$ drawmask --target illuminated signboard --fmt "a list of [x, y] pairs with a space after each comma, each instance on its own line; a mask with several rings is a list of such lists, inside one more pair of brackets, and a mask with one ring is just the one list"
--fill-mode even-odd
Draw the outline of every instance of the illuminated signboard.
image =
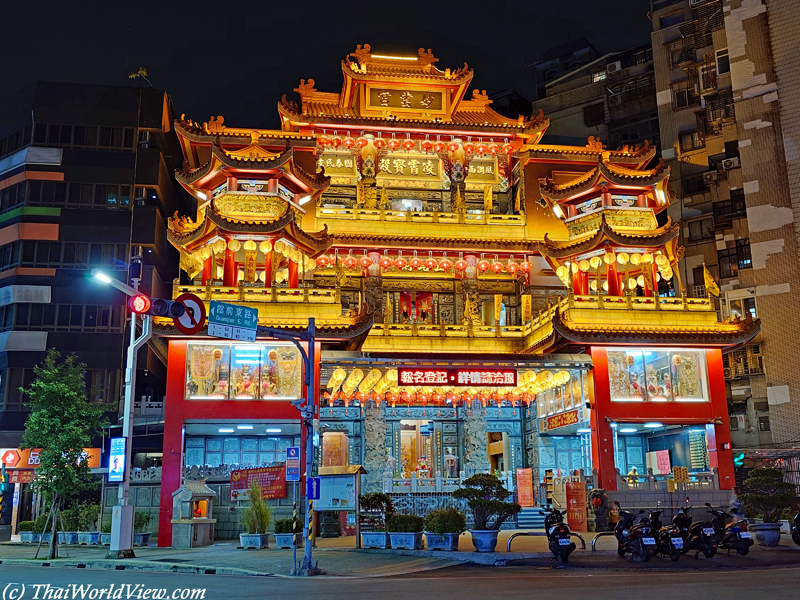
[[483, 387], [513, 387], [517, 385], [517, 374], [515, 369], [452, 368], [398, 368], [398, 386], [460, 386]]
[[375, 110], [397, 109], [404, 111], [443, 112], [445, 103], [443, 92], [439, 91], [427, 90], [401, 89], [370, 87], [368, 93], [368, 109]]
[[547, 417], [546, 419], [541, 419], [542, 431], [549, 431], [555, 429], [572, 425], [579, 423], [581, 418], [580, 409], [574, 409], [569, 411]]
[[125, 471], [126, 449], [126, 438], [111, 438], [110, 443], [110, 451], [108, 477], [108, 482], [120, 482], [124, 481]]

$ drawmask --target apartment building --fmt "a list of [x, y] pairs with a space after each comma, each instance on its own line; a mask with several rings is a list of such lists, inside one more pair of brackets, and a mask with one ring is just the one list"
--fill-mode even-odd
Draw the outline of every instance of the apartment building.
[[763, 332], [748, 345], [726, 355], [725, 364], [733, 445], [744, 448], [775, 444], [789, 446], [800, 443], [800, 372], [795, 356], [800, 327], [796, 313], [800, 268], [797, 239], [800, 222], [800, 155], [800, 59], [794, 50], [800, 30], [800, 3], [789, 0], [663, 0], [652, 2], [652, 46], [663, 157], [672, 169], [671, 190], [676, 196], [669, 210], [673, 220], [681, 220], [685, 257], [680, 275], [691, 296], [705, 297], [704, 265], [720, 283], [719, 309], [722, 318], [736, 320], [760, 317]]

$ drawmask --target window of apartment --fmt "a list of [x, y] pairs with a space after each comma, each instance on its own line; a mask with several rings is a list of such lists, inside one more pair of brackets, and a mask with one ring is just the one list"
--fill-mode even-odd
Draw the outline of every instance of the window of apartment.
[[717, 50], [715, 53], [715, 57], [717, 72], [719, 74], [730, 73], [730, 64], [728, 50], [726, 47], [725, 49]]
[[738, 419], [737, 415], [730, 415], [729, 418], [729, 427], [731, 431], [738, 431], [739, 427], [738, 426]]
[[720, 278], [726, 278], [735, 276], [738, 270], [752, 267], [750, 246], [749, 239], [736, 240], [735, 247], [718, 251]]
[[604, 68], [604, 70], [594, 72], [591, 76], [592, 78], [592, 82], [595, 83], [606, 80], [607, 76], [607, 72]]
[[736, 240], [736, 248], [738, 267], [739, 269], [743, 269], [752, 267], [751, 251], [750, 246], [749, 238], [743, 239]]
[[673, 110], [678, 111], [700, 104], [700, 96], [696, 88], [695, 80], [687, 79], [672, 86], [673, 106]]
[[592, 127], [605, 124], [605, 114], [604, 105], [602, 102], [583, 107], [584, 123], [586, 127]]
[[738, 141], [731, 141], [729, 142], [725, 142], [725, 158], [728, 159], [735, 158], [739, 158], [740, 156], [738, 144]]
[[735, 190], [731, 190], [731, 199], [726, 201], [717, 202], [713, 204], [712, 208], [714, 216], [714, 221], [716, 226], [725, 226], [729, 224], [731, 220], [746, 216], [746, 206], [743, 192], [736, 190], [738, 193], [734, 194]]
[[20, 260], [20, 254], [21, 242], [17, 241], [0, 247], [0, 271], [4, 271], [19, 266]]
[[688, 222], [689, 230], [689, 241], [696, 242], [713, 238], [713, 219], [707, 218], [703, 219]]
[[703, 173], [698, 173], [683, 178], [682, 189], [684, 196], [690, 196], [698, 194], [703, 194], [708, 191], [708, 187], [705, 181]]
[[30, 145], [32, 136], [32, 128], [30, 125], [0, 138], [0, 157], [10, 154], [26, 146]]
[[60, 206], [77, 206], [112, 209], [130, 206], [131, 186], [114, 184], [88, 184], [72, 182], [30, 181], [27, 200], [29, 205]]
[[21, 206], [25, 204], [27, 195], [28, 183], [24, 181], [0, 191], [0, 212], [5, 212]]
[[759, 432], [771, 432], [770, 419], [769, 415], [764, 416], [759, 416], [758, 420]]
[[680, 147], [682, 151], [690, 151], [694, 149], [703, 148], [705, 145], [704, 141], [697, 130], [684, 132], [679, 134]]
[[723, 303], [723, 314], [725, 317], [738, 318], [743, 321], [749, 314], [753, 319], [757, 318], [756, 298], [752, 295], [742, 297], [730, 298], [730, 294], [741, 294], [743, 290], [736, 290], [733, 292], [726, 292], [725, 299]]
[[134, 128], [112, 127], [98, 127], [82, 125], [37, 123], [34, 130], [34, 143], [43, 145], [67, 146], [91, 149], [97, 148], [122, 149], [134, 149]]

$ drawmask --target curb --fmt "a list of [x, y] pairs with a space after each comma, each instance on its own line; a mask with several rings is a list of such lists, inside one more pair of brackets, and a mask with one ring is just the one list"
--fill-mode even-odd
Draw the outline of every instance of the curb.
[[[353, 549], [346, 551], [369, 553], [424, 557], [440, 559], [490, 566], [506, 566], [510, 561], [539, 559], [553, 559], [552, 552], [489, 552], [483, 553], [477, 552], [411, 550], [375, 549]], [[593, 552], [591, 556], [617, 555], [616, 551], [601, 550]]]
[[53, 561], [22, 559], [6, 559], [0, 561], [0, 566], [72, 567], [79, 568], [114, 570], [164, 572], [191, 574], [222, 575], [273, 577], [278, 575], [268, 573], [236, 568], [190, 565], [137, 560], [126, 560], [96, 559], [84, 561], [67, 559], [57, 559]]

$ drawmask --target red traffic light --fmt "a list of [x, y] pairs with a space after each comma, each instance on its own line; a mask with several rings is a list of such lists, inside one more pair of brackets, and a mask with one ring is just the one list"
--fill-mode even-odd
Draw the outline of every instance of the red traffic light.
[[150, 298], [145, 295], [137, 295], [129, 298], [128, 303], [128, 307], [131, 312], [138, 314], [142, 314], [147, 313], [150, 309], [152, 304]]

